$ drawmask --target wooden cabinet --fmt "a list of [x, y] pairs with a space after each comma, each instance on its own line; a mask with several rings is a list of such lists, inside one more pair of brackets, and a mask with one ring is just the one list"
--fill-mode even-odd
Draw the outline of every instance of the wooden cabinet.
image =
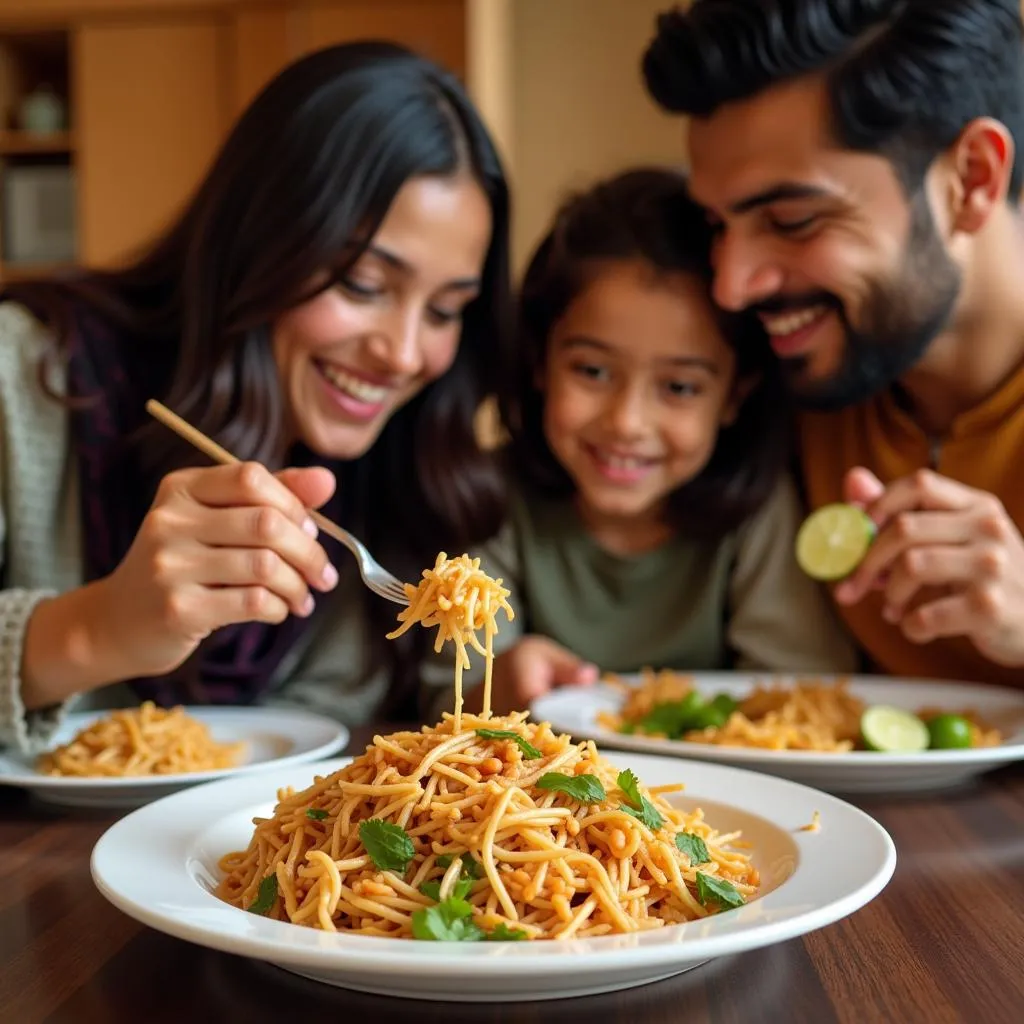
[[115, 261], [157, 233], [175, 215], [203, 175], [227, 127], [230, 107], [222, 64], [227, 28], [220, 20], [210, 17], [181, 21], [84, 25], [76, 31], [73, 52], [73, 85], [77, 115], [79, 194], [79, 258], [89, 264], [105, 264]]
[[[77, 260], [85, 264], [106, 265], [119, 262], [153, 238], [180, 209], [202, 177], [234, 119], [262, 87], [286, 64], [309, 51], [339, 42], [363, 38], [389, 39], [424, 53], [462, 75], [466, 65], [466, 0], [31, 0], [0, 0], [0, 35], [33, 32], [64, 37], [67, 102], [71, 112], [70, 132], [59, 142], [71, 155], [76, 177]], [[5, 267], [0, 261], [0, 280], [32, 269]], [[4, 62], [0, 59], [0, 106], [6, 103]], [[5, 124], [0, 124], [0, 160], [3, 154]]]
[[465, 71], [465, 0], [335, 0], [335, 2], [312, 2], [309, 6], [308, 49], [315, 49], [336, 43], [360, 39], [385, 39], [401, 43], [428, 56], [462, 76]]

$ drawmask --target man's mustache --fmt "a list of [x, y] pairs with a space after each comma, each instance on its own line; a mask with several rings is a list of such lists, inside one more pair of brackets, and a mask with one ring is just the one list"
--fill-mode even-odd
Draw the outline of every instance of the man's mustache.
[[822, 306], [842, 310], [842, 304], [836, 296], [826, 292], [815, 292], [799, 295], [787, 295], [777, 296], [754, 303], [748, 306], [745, 311], [756, 315], [765, 314], [776, 314], [799, 311], [818, 306]]

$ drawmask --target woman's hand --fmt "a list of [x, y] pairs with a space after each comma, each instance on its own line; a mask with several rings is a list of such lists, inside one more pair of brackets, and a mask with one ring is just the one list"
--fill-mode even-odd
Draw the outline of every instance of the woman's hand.
[[245, 621], [282, 622], [289, 613], [307, 617], [315, 606], [312, 592], [332, 590], [339, 577], [316, 538], [316, 529], [305, 508], [322, 505], [334, 491], [334, 477], [325, 469], [286, 470], [276, 476], [256, 463], [243, 464], [184, 470], [169, 474], [162, 482], [153, 504], [124, 560], [105, 582], [102, 602], [132, 651], [133, 675], [161, 675], [179, 666], [206, 636], [222, 626]]
[[[599, 671], [595, 665], [585, 662], [566, 648], [545, 637], [539, 636], [527, 636], [495, 659], [492, 682], [492, 710], [496, 715], [526, 709], [532, 701], [555, 687], [592, 684], [598, 679]], [[477, 688], [473, 695], [473, 705], [480, 705], [481, 688]]]
[[31, 708], [66, 698], [70, 694], [127, 678], [165, 674], [183, 663], [207, 635], [226, 625], [246, 621], [281, 622], [289, 613], [307, 617], [315, 607], [313, 593], [332, 590], [339, 577], [316, 538], [316, 529], [305, 509], [322, 505], [334, 493], [334, 476], [323, 468], [289, 469], [275, 475], [256, 463], [179, 470], [165, 477], [132, 545], [117, 569], [106, 578], [38, 605], [27, 625], [22, 671], [24, 701]]

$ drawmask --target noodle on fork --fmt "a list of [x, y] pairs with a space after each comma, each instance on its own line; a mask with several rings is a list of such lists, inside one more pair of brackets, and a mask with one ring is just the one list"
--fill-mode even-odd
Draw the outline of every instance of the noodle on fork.
[[[493, 657], [493, 638], [497, 630], [496, 614], [503, 610], [510, 622], [515, 615], [507, 601], [510, 591], [502, 585], [502, 580], [489, 577], [480, 567], [480, 559], [464, 555], [449, 559], [443, 551], [438, 556], [433, 568], [424, 570], [419, 585], [403, 584], [410, 602], [398, 615], [401, 626], [387, 635], [388, 640], [397, 638], [418, 622], [426, 627], [438, 626], [434, 650], [438, 653], [446, 640], [452, 640], [457, 648], [455, 675], [455, 730], [459, 730], [463, 704], [462, 689], [463, 670], [470, 667], [467, 645], [485, 657], [483, 708], [485, 718], [490, 713]], [[486, 635], [482, 645], [476, 635], [482, 627]]]

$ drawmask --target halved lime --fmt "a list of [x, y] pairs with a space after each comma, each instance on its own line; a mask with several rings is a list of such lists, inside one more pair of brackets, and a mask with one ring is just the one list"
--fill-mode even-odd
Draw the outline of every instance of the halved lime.
[[927, 749], [930, 740], [928, 728], [920, 718], [907, 711], [887, 705], [874, 705], [864, 711], [861, 718], [861, 732], [866, 747], [872, 751], [893, 753], [918, 752]]
[[816, 510], [803, 523], [796, 537], [795, 552], [797, 561], [803, 571], [813, 579], [824, 581], [838, 581], [852, 573], [863, 559], [876, 535], [876, 527], [872, 519], [861, 509], [844, 503], [833, 503]]

